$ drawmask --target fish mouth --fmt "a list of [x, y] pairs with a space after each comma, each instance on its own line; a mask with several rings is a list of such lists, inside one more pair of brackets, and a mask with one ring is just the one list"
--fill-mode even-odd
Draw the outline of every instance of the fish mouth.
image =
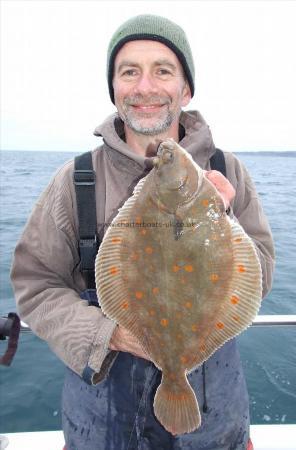
[[172, 163], [174, 160], [174, 153], [175, 143], [173, 142], [168, 141], [164, 141], [159, 143], [157, 150], [157, 155], [154, 159], [154, 165], [158, 168], [160, 168], [163, 164]]

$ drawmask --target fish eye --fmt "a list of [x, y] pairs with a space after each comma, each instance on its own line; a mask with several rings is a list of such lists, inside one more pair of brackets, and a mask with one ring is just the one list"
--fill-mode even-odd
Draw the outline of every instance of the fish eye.
[[173, 153], [170, 151], [166, 151], [163, 156], [163, 161], [165, 162], [169, 162], [173, 160]]

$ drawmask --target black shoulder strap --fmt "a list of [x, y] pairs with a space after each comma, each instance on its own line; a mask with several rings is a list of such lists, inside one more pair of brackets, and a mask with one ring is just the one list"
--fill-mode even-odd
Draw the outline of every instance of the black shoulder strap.
[[217, 170], [221, 172], [225, 177], [227, 177], [226, 170], [225, 157], [223, 151], [217, 148], [215, 153], [214, 154], [210, 159], [210, 165], [212, 170]]
[[95, 186], [96, 178], [96, 174], [93, 169], [91, 151], [75, 157], [74, 170], [74, 184], [75, 186], [79, 226], [79, 249], [81, 261], [81, 270], [85, 280], [88, 289], [95, 289], [95, 282], [94, 269], [96, 253], [99, 245], [98, 241], [97, 232], [96, 207]]

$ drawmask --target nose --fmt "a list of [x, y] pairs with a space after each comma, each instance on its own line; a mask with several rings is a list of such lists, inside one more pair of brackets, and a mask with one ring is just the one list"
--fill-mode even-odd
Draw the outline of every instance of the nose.
[[150, 73], [142, 73], [138, 80], [137, 84], [135, 87], [136, 93], [143, 94], [143, 95], [157, 92], [157, 86], [156, 81]]

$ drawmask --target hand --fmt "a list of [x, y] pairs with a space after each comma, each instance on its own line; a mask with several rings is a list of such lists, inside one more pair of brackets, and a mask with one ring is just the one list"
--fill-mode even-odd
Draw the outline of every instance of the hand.
[[220, 172], [215, 170], [212, 170], [208, 171], [204, 171], [207, 178], [216, 188], [220, 194], [224, 202], [225, 208], [226, 211], [229, 207], [231, 202], [235, 196], [236, 192], [234, 188], [227, 178], [225, 178], [223, 174]]
[[109, 347], [112, 350], [128, 352], [134, 355], [145, 359], [150, 360], [149, 356], [145, 353], [140, 344], [138, 340], [126, 329], [119, 325], [115, 329], [110, 340]]

